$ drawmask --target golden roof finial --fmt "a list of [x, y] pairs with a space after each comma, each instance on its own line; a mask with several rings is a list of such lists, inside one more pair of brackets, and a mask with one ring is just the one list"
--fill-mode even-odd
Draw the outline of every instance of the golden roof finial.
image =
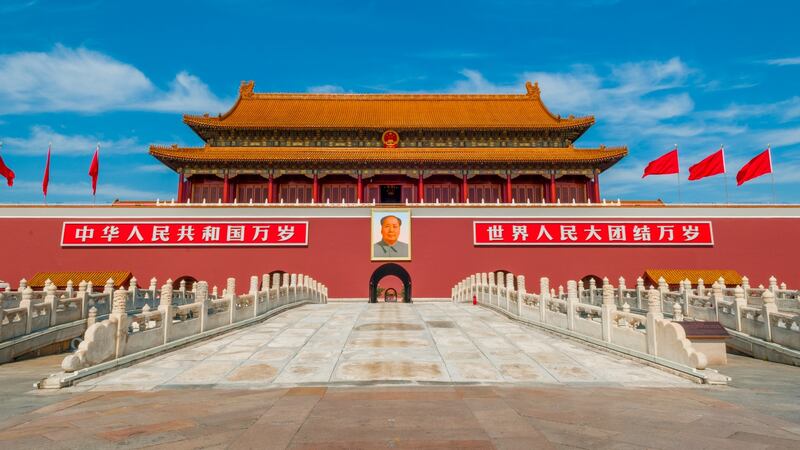
[[538, 97], [540, 94], [540, 90], [538, 84], [538, 82], [531, 83], [530, 81], [526, 81], [526, 87], [527, 95], [532, 96]]
[[252, 97], [254, 89], [254, 81], [250, 80], [252, 81], [246, 82], [247, 81], [242, 81], [240, 87], [240, 97], [247, 98]]

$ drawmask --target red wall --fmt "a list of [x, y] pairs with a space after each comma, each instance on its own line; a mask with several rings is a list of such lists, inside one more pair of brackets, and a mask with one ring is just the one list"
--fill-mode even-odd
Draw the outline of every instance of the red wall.
[[[538, 277], [548, 276], [554, 286], [590, 274], [609, 277], [615, 285], [620, 274], [625, 277], [629, 287], [635, 285], [635, 279], [648, 268], [734, 269], [749, 277], [752, 285], [766, 284], [769, 276], [774, 275], [791, 287], [800, 286], [800, 271], [796, 265], [800, 255], [800, 218], [712, 218], [715, 243], [714, 247], [473, 247], [472, 225], [474, 218], [444, 218], [414, 217], [413, 222], [412, 262], [398, 262], [411, 274], [414, 297], [449, 297], [452, 285], [470, 273], [503, 269], [526, 275], [529, 290], [538, 289]], [[299, 248], [60, 248], [59, 241], [63, 219], [47, 218], [0, 218], [0, 278], [16, 287], [19, 279], [41, 271], [81, 270], [130, 270], [145, 287], [155, 275], [161, 284], [168, 278], [190, 275], [222, 287], [227, 276], [236, 276], [239, 292], [247, 291], [249, 276], [280, 270], [307, 274], [326, 284], [331, 298], [367, 298], [370, 274], [383, 263], [370, 261], [370, 217], [344, 218], [311, 217], [309, 221], [309, 246]], [[129, 216], [114, 220], [131, 220]]]

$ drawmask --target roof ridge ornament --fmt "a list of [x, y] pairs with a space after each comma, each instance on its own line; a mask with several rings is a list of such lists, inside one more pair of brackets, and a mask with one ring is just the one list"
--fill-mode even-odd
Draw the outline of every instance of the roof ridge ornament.
[[538, 98], [540, 97], [540, 90], [538, 85], [538, 81], [536, 82], [531, 83], [531, 81], [526, 81], [525, 87], [526, 87], [527, 94], [528, 96], [532, 96]]
[[251, 98], [254, 94], [254, 81], [252, 80], [248, 82], [246, 81], [242, 81], [240, 87], [239, 95], [243, 98]]

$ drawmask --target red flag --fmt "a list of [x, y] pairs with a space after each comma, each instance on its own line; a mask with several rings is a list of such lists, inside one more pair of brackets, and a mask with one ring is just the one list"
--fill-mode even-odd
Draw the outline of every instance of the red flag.
[[[0, 175], [6, 178], [9, 187], [13, 186], [13, 183], [15, 176], [14, 172], [7, 166], [5, 164], [1, 155], [0, 158]], [[2, 147], [2, 143], [0, 143], [0, 148]]]
[[42, 184], [43, 194], [46, 198], [48, 189], [50, 172], [51, 147], [49, 145], [46, 163]]
[[689, 168], [689, 174], [688, 181], [697, 180], [703, 178], [720, 174], [725, 172], [724, 153], [724, 149], [721, 149], [695, 164]]
[[96, 193], [96, 189], [99, 172], [99, 145], [98, 145], [94, 154], [94, 156], [88, 173], [91, 178], [92, 176], [92, 187], [93, 195], [97, 194]]
[[772, 165], [770, 148], [767, 149], [752, 159], [740, 169], [736, 176], [737, 182], [737, 186], [765, 174], [772, 173]]
[[652, 161], [647, 165], [641, 178], [643, 178], [649, 175], [654, 175], [675, 174], [679, 173], [678, 151], [677, 147], [671, 151]]

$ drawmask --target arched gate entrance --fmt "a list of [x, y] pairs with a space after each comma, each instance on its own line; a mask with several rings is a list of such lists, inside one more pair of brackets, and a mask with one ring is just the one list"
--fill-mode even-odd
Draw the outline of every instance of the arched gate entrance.
[[400, 279], [403, 284], [403, 302], [410, 303], [412, 298], [411, 293], [411, 278], [407, 271], [400, 265], [393, 263], [388, 263], [382, 265], [375, 270], [370, 278], [369, 287], [369, 303], [376, 303], [378, 296], [378, 287], [380, 280], [387, 276], [395, 276]]

